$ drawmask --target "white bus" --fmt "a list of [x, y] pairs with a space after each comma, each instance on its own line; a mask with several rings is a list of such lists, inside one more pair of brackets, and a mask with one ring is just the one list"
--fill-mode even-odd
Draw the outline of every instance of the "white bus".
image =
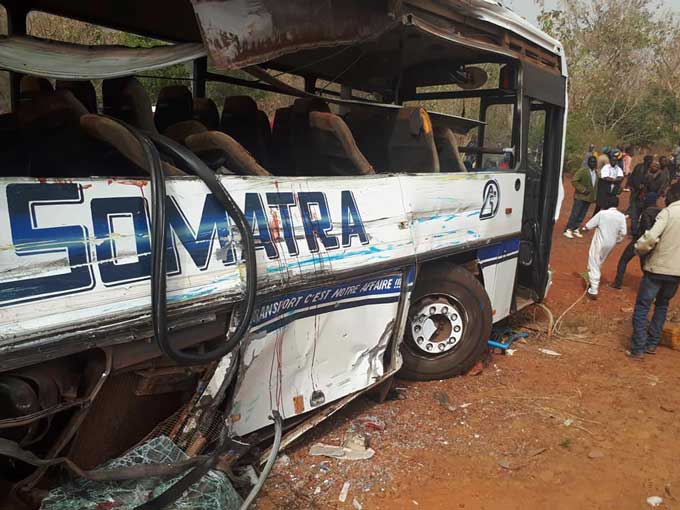
[[[220, 406], [211, 428], [225, 429], [230, 437], [265, 437], [275, 411], [291, 429], [289, 440], [363, 391], [384, 385], [395, 375], [422, 380], [447, 378], [468, 370], [483, 355], [493, 324], [548, 294], [551, 235], [559, 206], [566, 112], [566, 65], [561, 45], [500, 4], [487, 0], [405, 1], [221, 0], [70, 0], [0, 0], [7, 12], [8, 35], [0, 38], [0, 66], [10, 82], [11, 110], [0, 118], [0, 438], [46, 459], [69, 455], [77, 462], [94, 465], [126, 451], [166, 418], [191, 413], [207, 385]], [[155, 46], [83, 45], [34, 37], [26, 20], [37, 11], [159, 41]], [[0, 465], [0, 479], [23, 497], [54, 470], [31, 467], [25, 460]], [[143, 77], [177, 64], [191, 72], [151, 98]], [[101, 425], [123, 413], [127, 418], [114, 439], [97, 442]], [[213, 99], [214, 83], [232, 84], [246, 92]], [[276, 110], [261, 98], [277, 97]], [[200, 446], [214, 449], [214, 436]]]

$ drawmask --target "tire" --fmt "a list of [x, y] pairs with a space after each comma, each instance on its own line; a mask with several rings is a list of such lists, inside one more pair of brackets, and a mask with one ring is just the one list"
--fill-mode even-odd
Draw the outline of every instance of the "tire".
[[[400, 377], [414, 380], [436, 380], [450, 378], [467, 372], [483, 355], [486, 350], [492, 327], [492, 307], [486, 291], [475, 276], [463, 268], [447, 262], [440, 262], [426, 266], [418, 277], [411, 299], [403, 342], [401, 348], [403, 362]], [[414, 332], [419, 329], [424, 336], [417, 336], [420, 346], [414, 337]], [[460, 325], [460, 333], [452, 333]], [[434, 328], [434, 333], [427, 339], [429, 332]], [[433, 310], [442, 312], [433, 315]], [[431, 351], [426, 353], [425, 347]]]

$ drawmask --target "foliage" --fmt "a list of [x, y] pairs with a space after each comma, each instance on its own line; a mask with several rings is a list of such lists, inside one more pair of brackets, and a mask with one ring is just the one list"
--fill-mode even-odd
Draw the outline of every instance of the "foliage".
[[538, 1], [540, 8], [539, 21], [542, 29], [561, 41], [565, 48], [569, 72], [569, 94], [570, 106], [566, 148], [568, 169], [574, 169], [580, 162], [588, 144], [609, 145], [619, 142], [639, 146], [654, 144], [670, 145], [678, 128], [680, 108], [680, 92], [673, 85], [680, 76], [680, 37], [668, 28], [677, 21], [670, 13], [661, 11], [652, 0], [560, 0], [556, 9], [547, 9]]

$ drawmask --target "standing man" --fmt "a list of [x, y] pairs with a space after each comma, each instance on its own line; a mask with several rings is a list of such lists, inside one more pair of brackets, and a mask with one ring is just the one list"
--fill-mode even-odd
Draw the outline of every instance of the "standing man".
[[572, 177], [572, 184], [575, 190], [574, 199], [571, 213], [566, 228], [563, 235], [570, 239], [583, 237], [579, 230], [580, 226], [584, 219], [591, 204], [595, 202], [596, 196], [596, 185], [598, 177], [596, 171], [597, 159], [592, 155], [588, 159], [586, 168], [580, 167]]
[[[617, 271], [615, 281], [610, 286], [615, 289], [620, 290], [622, 285], [627, 266], [630, 260], [636, 255], [635, 250], [635, 244], [639, 238], [648, 230], [652, 227], [657, 216], [660, 211], [656, 204], [658, 197], [657, 193], [650, 192], [645, 195], [642, 213], [639, 218], [639, 232], [633, 234], [633, 239], [626, 247], [620, 257], [617, 267]], [[642, 265], [644, 261], [643, 256], [640, 259]]]
[[618, 160], [620, 155], [620, 151], [616, 149], [610, 152], [608, 156], [610, 162], [601, 167], [599, 178], [597, 185], [597, 196], [595, 214], [602, 209], [606, 209], [609, 202], [608, 198], [619, 194], [621, 181], [623, 180], [623, 170], [618, 164]]
[[[637, 295], [633, 317], [633, 334], [631, 342], [630, 357], [634, 360], [642, 360], [644, 353], [655, 354], [666, 318], [669, 303], [676, 293], [680, 282], [680, 261], [677, 256], [680, 251], [680, 184], [675, 184], [670, 188], [666, 200], [667, 207], [659, 213], [653, 227], [642, 236], [635, 245], [636, 252], [640, 255], [647, 255], [643, 266], [644, 272]], [[651, 321], [646, 320], [653, 302], [654, 310]]]
[[636, 165], [628, 179], [627, 184], [631, 192], [627, 213], [631, 218], [631, 233], [634, 237], [638, 232], [638, 224], [641, 211], [641, 206], [643, 199], [643, 182], [650, 167], [654, 160], [653, 156], [649, 155], [645, 155], [642, 163]]

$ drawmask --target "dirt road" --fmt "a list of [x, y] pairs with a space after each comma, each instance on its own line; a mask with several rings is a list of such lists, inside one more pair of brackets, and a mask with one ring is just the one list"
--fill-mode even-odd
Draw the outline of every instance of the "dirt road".
[[[515, 326], [533, 328], [526, 342], [517, 344], [514, 356], [493, 355], [482, 374], [426, 383], [397, 382], [401, 398], [378, 404], [364, 397], [341, 412], [293, 447], [275, 468], [257, 508], [263, 509], [285, 508], [442, 509], [546, 509], [645, 509], [650, 495], [662, 497], [661, 509], [680, 508], [680, 353], [663, 348], [643, 363], [630, 362], [623, 353], [630, 333], [630, 317], [640, 274], [638, 263], [632, 260], [622, 291], [608, 289], [622, 244], [604, 265], [601, 297], [596, 303], [584, 299], [566, 318], [559, 338], [548, 339], [539, 331], [546, 327], [543, 313], [532, 308], [513, 321]], [[579, 273], [585, 270], [590, 234], [584, 240], [567, 240], [561, 235], [572, 200], [568, 195], [554, 235], [553, 255], [554, 283], [547, 304], [557, 316], [582, 294], [585, 287]], [[372, 459], [360, 461], [340, 461], [307, 455], [314, 442], [338, 444], [353, 420], [370, 415], [385, 422], [385, 429], [371, 432], [370, 445], [376, 452]], [[680, 298], [675, 298], [669, 316], [680, 316]], [[345, 483], [350, 483], [344, 503], [338, 500]], [[555, 351], [559, 356], [543, 354], [540, 348]]]

